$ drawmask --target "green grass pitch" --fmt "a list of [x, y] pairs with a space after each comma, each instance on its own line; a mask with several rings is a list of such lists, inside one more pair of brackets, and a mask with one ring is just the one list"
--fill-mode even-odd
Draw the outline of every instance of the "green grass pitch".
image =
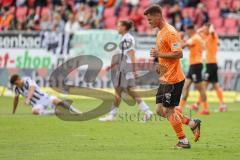
[[[96, 119], [83, 122], [69, 122], [63, 121], [54, 116], [50, 116], [40, 117], [31, 115], [30, 108], [23, 105], [22, 99], [15, 115], [11, 115], [12, 105], [12, 98], [8, 97], [0, 97], [0, 160], [132, 160], [155, 160], [159, 159], [178, 160], [214, 160], [218, 159], [225, 160], [239, 160], [240, 154], [240, 107], [238, 103], [228, 104], [229, 108], [229, 112], [225, 113], [213, 113], [209, 116], [199, 116], [195, 113], [191, 116], [201, 118], [202, 122], [202, 129], [200, 141], [196, 143], [193, 142], [193, 136], [189, 128], [185, 126], [185, 130], [188, 138], [191, 141], [192, 149], [188, 150], [177, 150], [173, 148], [177, 141], [172, 129], [166, 120], [158, 120], [145, 123], [141, 123], [136, 120], [125, 119], [120, 116], [116, 122], [101, 123]], [[73, 102], [82, 110], [92, 108], [98, 104], [98, 101], [81, 99]], [[130, 107], [123, 103], [119, 111], [122, 113], [135, 114], [139, 111], [136, 107]], [[155, 109], [154, 101], [147, 101], [153, 110]], [[217, 104], [210, 104], [211, 112], [217, 108]], [[184, 111], [187, 115], [188, 110]]]

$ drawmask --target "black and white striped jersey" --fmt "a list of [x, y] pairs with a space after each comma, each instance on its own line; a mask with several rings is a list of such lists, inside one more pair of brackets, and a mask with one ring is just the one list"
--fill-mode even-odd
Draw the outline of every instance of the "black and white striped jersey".
[[24, 84], [23, 87], [15, 87], [15, 95], [17, 96], [22, 95], [23, 97], [27, 97], [28, 95], [30, 86], [34, 86], [35, 88], [35, 90], [33, 96], [30, 101], [30, 103], [32, 106], [36, 104], [39, 100], [45, 96], [46, 96], [46, 94], [42, 92], [41, 91], [39, 87], [34, 80], [33, 80], [29, 77], [23, 77], [22, 79]]

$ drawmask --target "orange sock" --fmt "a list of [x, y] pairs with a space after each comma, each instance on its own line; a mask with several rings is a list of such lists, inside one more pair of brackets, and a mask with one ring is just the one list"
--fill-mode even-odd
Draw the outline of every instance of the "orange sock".
[[185, 106], [186, 102], [186, 100], [182, 99], [181, 98], [179, 105], [181, 109]]
[[204, 110], [208, 110], [208, 102], [206, 100], [204, 103], [203, 101], [203, 106]]
[[178, 115], [177, 113], [176, 115], [175, 111], [173, 114], [168, 117], [168, 121], [169, 121], [177, 136], [180, 141], [182, 139], [186, 137], [185, 136], [183, 129], [181, 120]]
[[190, 121], [190, 119], [182, 114], [179, 110], [175, 109], [175, 113], [178, 115], [181, 120], [182, 124], [188, 125]]
[[219, 99], [220, 104], [224, 104], [223, 97], [222, 89], [219, 87], [217, 87], [216, 91], [218, 99]]

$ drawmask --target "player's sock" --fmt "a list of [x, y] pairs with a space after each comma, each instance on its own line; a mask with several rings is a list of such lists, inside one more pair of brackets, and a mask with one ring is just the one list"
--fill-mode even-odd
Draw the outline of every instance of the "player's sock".
[[182, 110], [185, 105], [186, 103], [186, 100], [182, 99], [181, 98], [179, 105]]
[[224, 104], [223, 97], [222, 89], [219, 87], [216, 88], [216, 93], [219, 100], [220, 104]]
[[40, 110], [40, 115], [54, 115], [55, 114], [55, 110], [42, 110], [41, 112]]
[[82, 112], [78, 110], [74, 107], [71, 105], [69, 108], [70, 111], [78, 114], [82, 113]]
[[174, 113], [172, 114], [167, 118], [175, 132], [179, 140], [181, 140], [185, 138], [185, 134], [184, 133], [182, 124], [181, 120], [178, 115], [177, 113]]
[[117, 107], [114, 105], [112, 105], [112, 109], [109, 113], [109, 115], [111, 115], [115, 117], [116, 116], [118, 111], [118, 107]]
[[201, 96], [199, 96], [196, 104], [198, 106], [202, 105], [201, 104]]
[[182, 123], [186, 125], [189, 125], [190, 119], [182, 114], [179, 110], [175, 109], [175, 113], [178, 115], [181, 120]]
[[204, 110], [208, 110], [208, 102], [206, 100], [204, 103], [203, 101], [203, 106]]
[[144, 113], [148, 111], [149, 111], [149, 106], [143, 101], [142, 101], [138, 104], [140, 109], [143, 113]]

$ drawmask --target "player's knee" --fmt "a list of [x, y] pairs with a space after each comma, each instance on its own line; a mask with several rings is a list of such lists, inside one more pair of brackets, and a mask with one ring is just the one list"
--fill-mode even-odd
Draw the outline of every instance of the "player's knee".
[[33, 108], [32, 110], [32, 114], [35, 115], [40, 115], [40, 110], [37, 108]]
[[162, 117], [166, 118], [166, 114], [161, 110], [160, 109], [156, 109], [156, 114]]

